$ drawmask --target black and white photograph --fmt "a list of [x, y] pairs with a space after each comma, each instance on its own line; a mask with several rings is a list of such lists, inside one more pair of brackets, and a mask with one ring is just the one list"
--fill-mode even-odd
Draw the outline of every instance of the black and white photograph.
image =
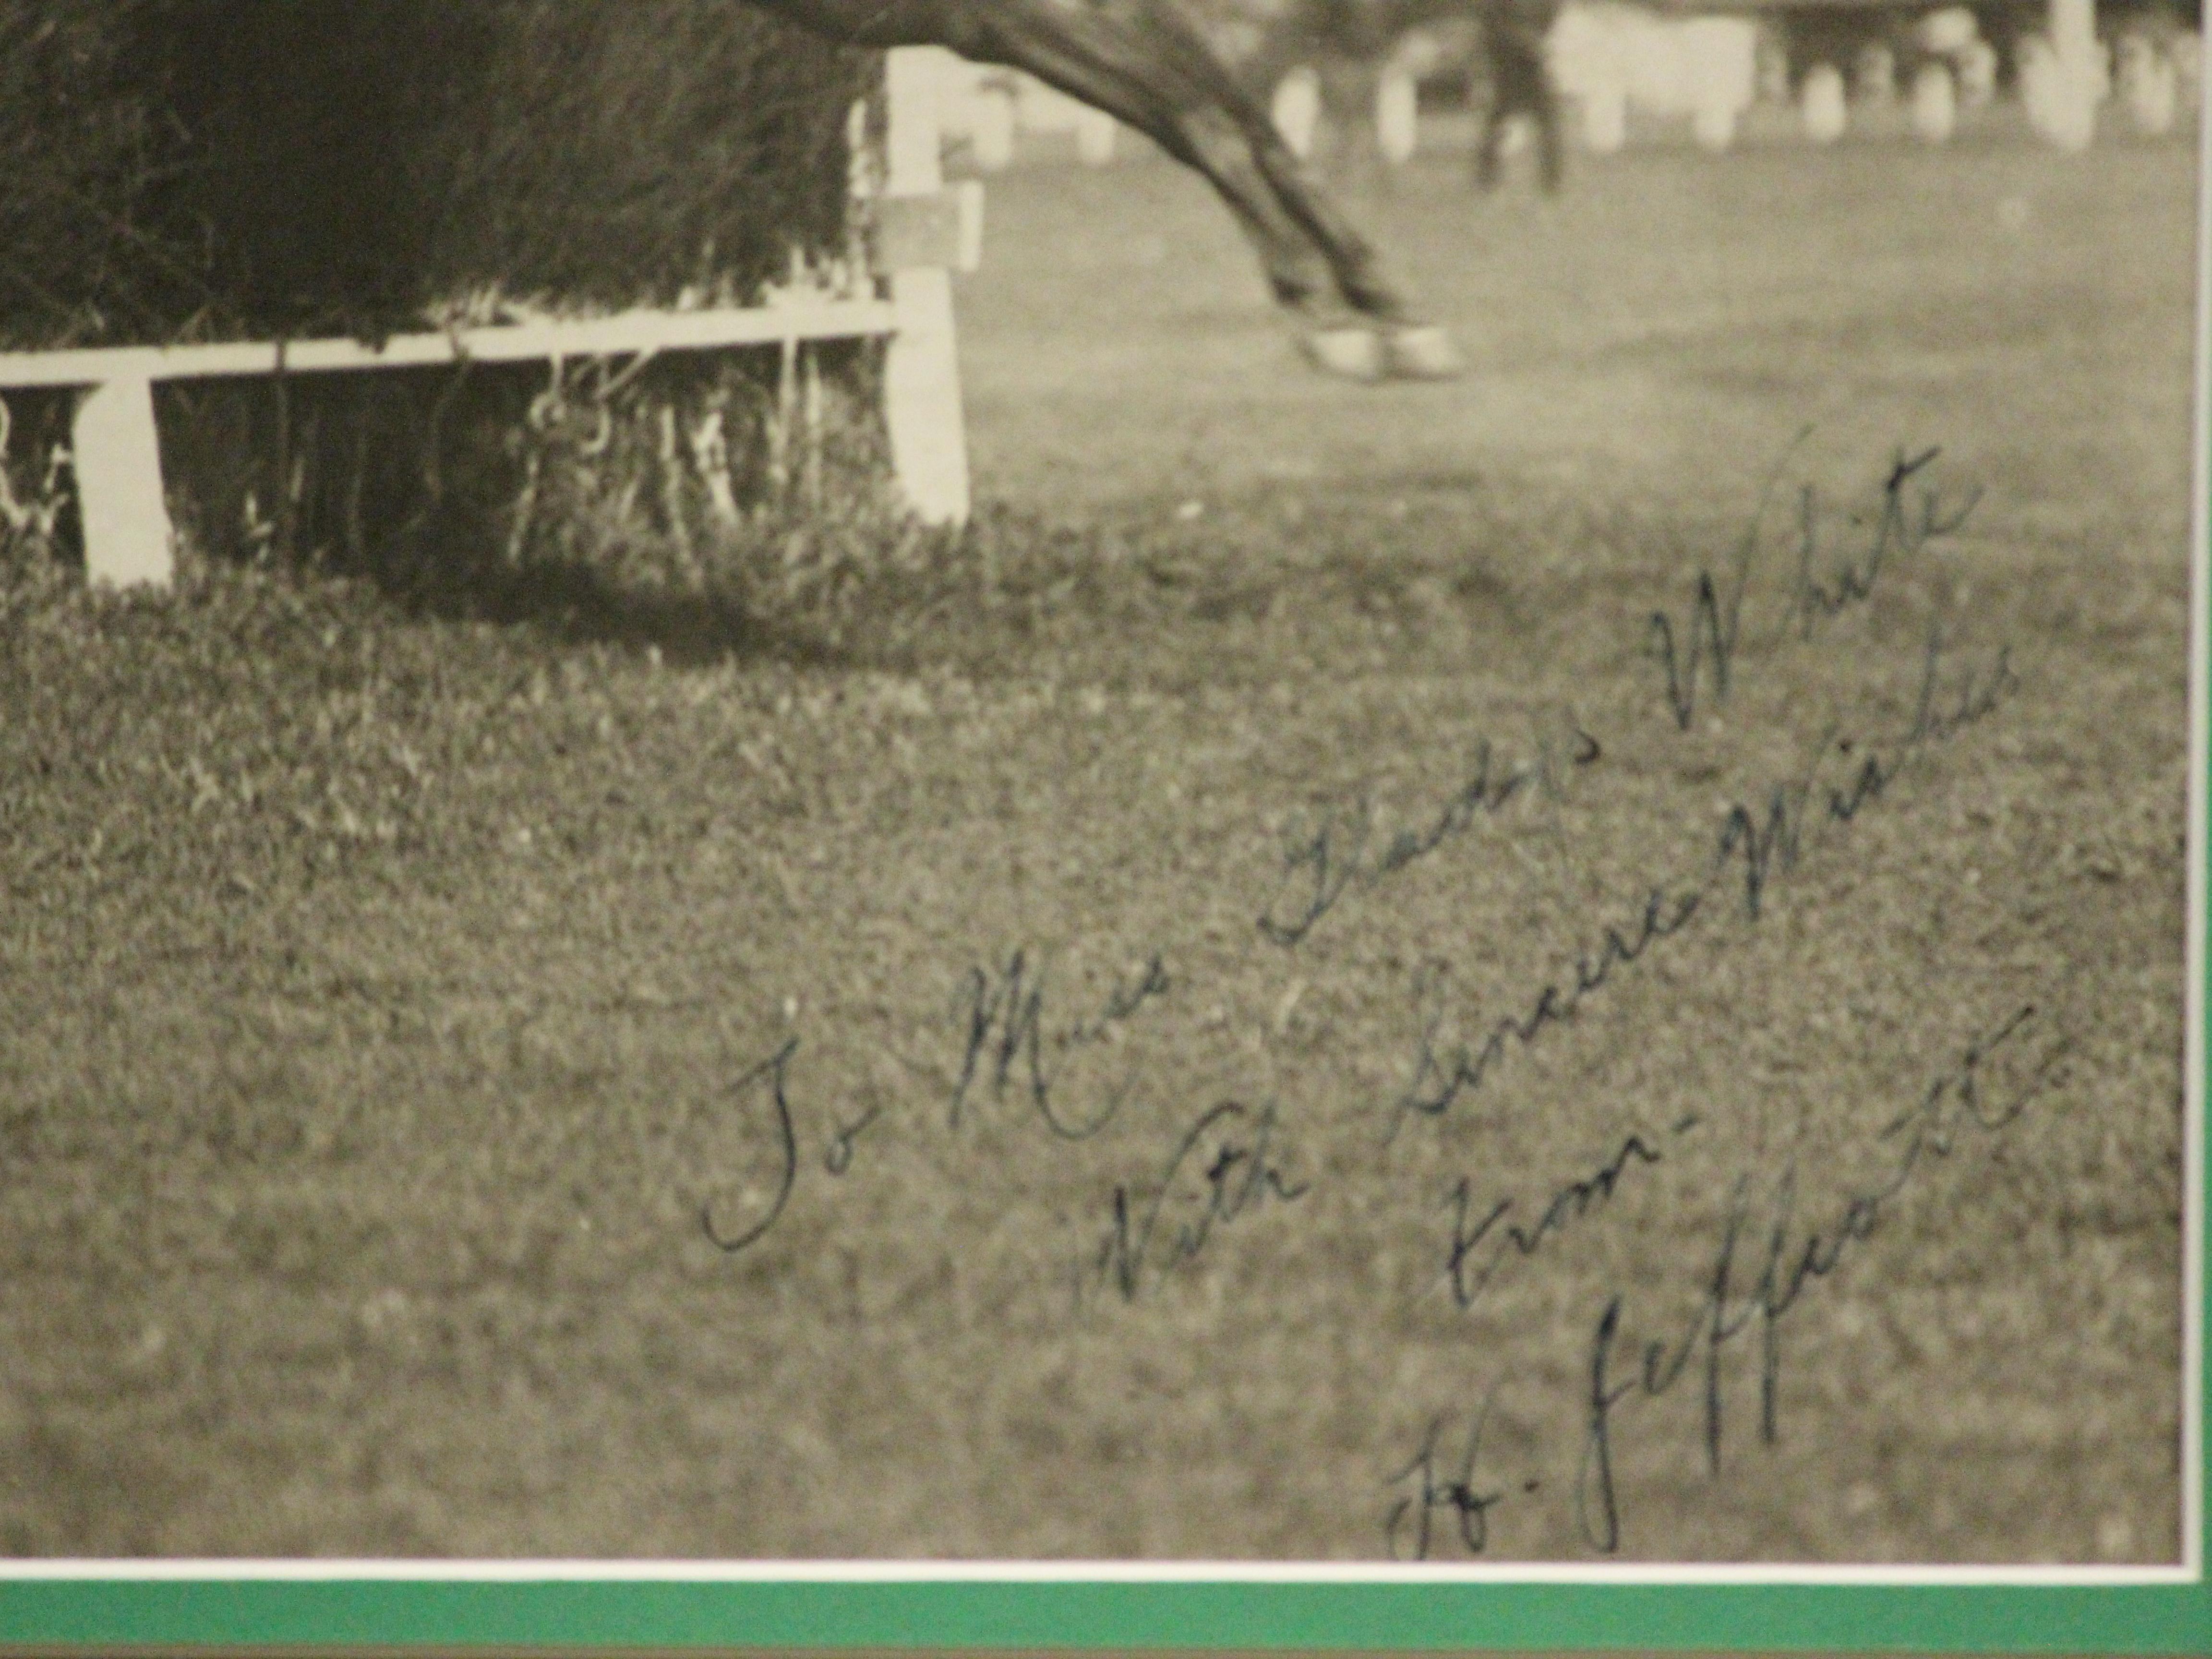
[[1361, 1574], [1811, 1568], [2166, 1582], [2199, 1557], [2202, 1273], [2201, 28], [2193, 0], [0, 0], [0, 1571], [247, 1562], [823, 1564]]

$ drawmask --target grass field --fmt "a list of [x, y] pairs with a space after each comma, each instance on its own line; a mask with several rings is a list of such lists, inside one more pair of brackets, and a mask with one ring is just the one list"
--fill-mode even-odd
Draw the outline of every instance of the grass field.
[[[1301, 368], [1224, 217], [1168, 167], [1015, 172], [992, 185], [989, 261], [960, 296], [971, 442], [987, 512], [972, 543], [831, 661], [574, 617], [501, 624], [407, 616], [363, 588], [240, 570], [127, 603], [17, 582], [0, 611], [0, 1545], [14, 1554], [1144, 1555], [2142, 1562], [2177, 1558], [2189, 404], [2194, 165], [2187, 145], [2109, 143], [2078, 159], [2017, 143], [1641, 153], [1581, 168], [1563, 200], [1474, 199], [1439, 161], [1364, 210], [1474, 360], [1462, 382], [1369, 390]], [[1697, 596], [1740, 617], [1722, 686]], [[1893, 493], [1901, 519], [1875, 559], [1893, 461], [1939, 447]]]

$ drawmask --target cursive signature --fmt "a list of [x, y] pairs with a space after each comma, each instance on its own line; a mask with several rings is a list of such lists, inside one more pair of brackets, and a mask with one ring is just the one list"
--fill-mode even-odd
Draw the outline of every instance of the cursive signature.
[[[1413, 1492], [1393, 1504], [1384, 1524], [1386, 1547], [1392, 1560], [1407, 1559], [1405, 1541], [1410, 1541], [1410, 1559], [1421, 1562], [1431, 1559], [1437, 1516], [1448, 1514], [1467, 1555], [1480, 1555], [1487, 1547], [1489, 1511], [1509, 1495], [1506, 1488], [1480, 1490], [1476, 1474], [1484, 1434], [1497, 1391], [1493, 1389], [1470, 1421], [1455, 1474], [1441, 1474], [1439, 1444], [1445, 1420], [1441, 1417], [1431, 1419], [1419, 1450], [1408, 1462], [1384, 1483], [1392, 1486], [1412, 1485]], [[1521, 1492], [1530, 1495], [1540, 1490], [1540, 1481], [1532, 1477], [1522, 1483]], [[1410, 1540], [1404, 1539], [1409, 1519], [1412, 1524]]]
[[1729, 1194], [1720, 1245], [1706, 1274], [1704, 1297], [1679, 1339], [1649, 1340], [1626, 1358], [1629, 1376], [1614, 1380], [1626, 1298], [1611, 1295], [1593, 1333], [1585, 1399], [1585, 1430], [1576, 1492], [1577, 1519], [1586, 1543], [1603, 1553], [1619, 1549], [1621, 1524], [1613, 1469], [1613, 1431], [1616, 1413], [1633, 1396], [1656, 1398], [1672, 1390], [1702, 1358], [1707, 1468], [1717, 1473], [1725, 1435], [1726, 1392], [1722, 1361], [1729, 1345], [1755, 1328], [1759, 1340], [1760, 1438], [1770, 1445], [1778, 1439], [1781, 1325], [1810, 1285], [1838, 1272], [1855, 1246], [1871, 1237], [1928, 1158], [1950, 1156], [1964, 1127], [1995, 1135], [2010, 1126], [2043, 1091], [2062, 1079], [2063, 1038], [2045, 1052], [2010, 1099], [1992, 1108], [1982, 1097], [1981, 1067], [2038, 1018], [2033, 1006], [2021, 1007], [1988, 1035], [1971, 1040], [1954, 1065], [1932, 1081], [1916, 1104], [1892, 1120], [1876, 1139], [1896, 1148], [1894, 1161], [1880, 1183], [1855, 1193], [1825, 1223], [1806, 1227], [1798, 1223], [1796, 1161], [1785, 1164], [1765, 1208], [1764, 1256], [1747, 1290], [1738, 1291], [1738, 1261], [1757, 1223], [1751, 1177], [1739, 1177]]

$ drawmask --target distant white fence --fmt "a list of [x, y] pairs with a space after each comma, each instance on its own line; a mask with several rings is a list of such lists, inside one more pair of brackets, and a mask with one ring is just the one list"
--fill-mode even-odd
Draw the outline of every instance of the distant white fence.
[[[1685, 15], [1620, 0], [1576, 0], [1563, 7], [1546, 44], [1548, 64], [1562, 94], [1574, 105], [1583, 148], [1608, 155], [1627, 144], [1633, 120], [1686, 124], [1698, 145], [1715, 152], [1730, 148], [1754, 104], [1796, 100], [1801, 131], [1817, 143], [1840, 139], [1865, 111], [1881, 110], [1884, 130], [1903, 129], [1921, 140], [1938, 143], [1952, 137], [1961, 114], [1990, 103], [1999, 82], [1999, 57], [1969, 8], [1955, 4], [1923, 14], [1899, 40], [1871, 35], [1848, 62], [1783, 62], [1780, 34], [1759, 20], [1739, 15]], [[2062, 148], [2081, 149], [2092, 140], [2102, 104], [2113, 101], [2136, 132], [2170, 132], [2198, 92], [2199, 40], [2190, 32], [2158, 33], [2125, 22], [2110, 44], [2098, 37], [2093, 0], [2049, 0], [2048, 33], [2027, 38], [2015, 66], [2022, 105], [2033, 130]], [[1435, 42], [1418, 31], [1403, 41], [1380, 73], [1375, 119], [1381, 153], [1395, 162], [1410, 158], [1418, 146], [1415, 81], [1437, 68]], [[1310, 153], [1321, 117], [1320, 79], [1312, 69], [1292, 69], [1275, 88], [1275, 120], [1294, 150]]]
[[1625, 145], [1632, 108], [1660, 118], [1688, 117], [1698, 143], [1711, 150], [1726, 149], [1735, 140], [1739, 122], [1755, 98], [1759, 29], [1752, 21], [1740, 17], [1663, 18], [1633, 6], [1601, 3], [1564, 7], [1547, 42], [1549, 62], [1560, 90], [1581, 106], [1585, 145], [1600, 153], [1615, 152]]

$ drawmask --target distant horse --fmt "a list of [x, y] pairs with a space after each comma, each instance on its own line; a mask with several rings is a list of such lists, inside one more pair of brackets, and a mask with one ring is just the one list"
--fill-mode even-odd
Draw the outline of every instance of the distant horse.
[[1379, 258], [1290, 150], [1268, 116], [1170, 0], [746, 0], [756, 8], [836, 41], [872, 48], [937, 45], [973, 61], [1018, 69], [1139, 131], [1212, 183], [1260, 254], [1274, 298], [1303, 320], [1306, 351], [1320, 367], [1358, 378], [1440, 378], [1458, 373], [1462, 363], [1447, 331], [1416, 318], [1403, 291], [1383, 272]]

